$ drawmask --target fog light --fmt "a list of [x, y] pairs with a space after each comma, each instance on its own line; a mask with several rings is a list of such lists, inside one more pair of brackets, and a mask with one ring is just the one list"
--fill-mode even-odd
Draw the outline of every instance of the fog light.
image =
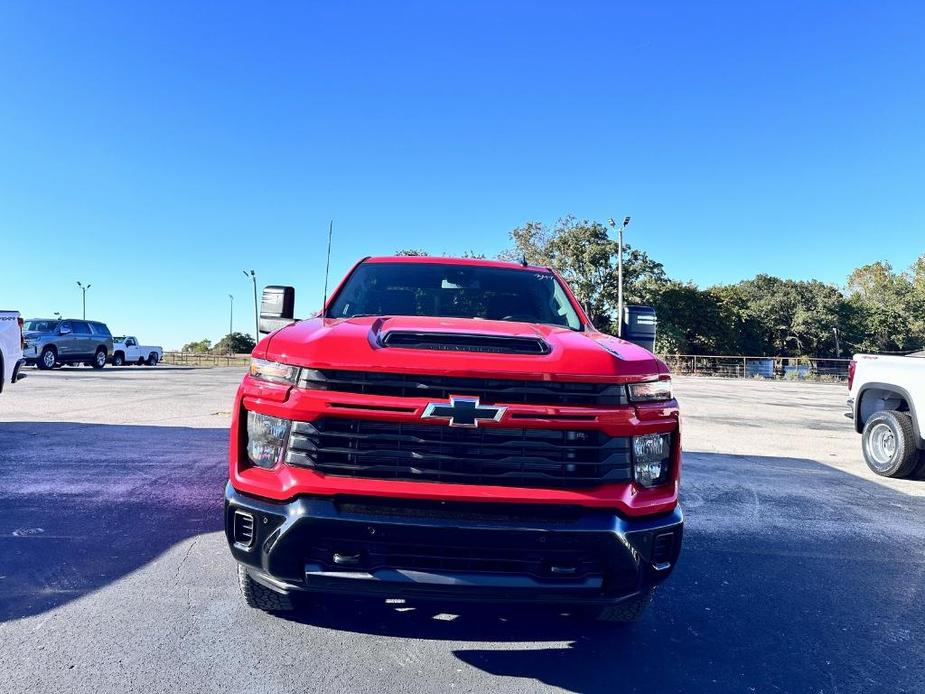
[[652, 487], [664, 483], [667, 479], [670, 466], [671, 434], [648, 434], [633, 438], [633, 451], [634, 477], [637, 483], [645, 487]]
[[254, 412], [247, 412], [247, 433], [248, 437], [247, 448], [248, 457], [255, 466], [268, 469], [274, 467], [281, 459], [289, 435], [290, 421], [275, 417]]

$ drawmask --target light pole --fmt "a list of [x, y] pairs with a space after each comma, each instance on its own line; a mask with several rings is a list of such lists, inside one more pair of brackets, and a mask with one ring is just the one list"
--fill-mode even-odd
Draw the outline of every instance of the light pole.
[[[618, 337], [622, 337], [622, 329], [624, 316], [623, 301], [623, 231], [629, 225], [631, 218], [627, 215], [618, 229]], [[613, 218], [609, 218], [609, 223], [612, 228], [617, 228], [617, 224]]]
[[233, 331], [233, 305], [234, 299], [233, 295], [229, 294], [228, 296], [230, 301], [230, 311], [229, 326], [229, 330], [228, 334], [231, 335]]
[[81, 289], [82, 293], [82, 297], [83, 313], [82, 317], [85, 321], [86, 317], [86, 293], [92, 285], [88, 283], [85, 287], [80, 281], [75, 282]]
[[258, 313], [257, 292], [256, 277], [255, 272], [252, 268], [250, 271], [244, 270], [243, 272], [245, 276], [251, 279], [253, 284], [254, 300], [255, 328], [254, 338], [256, 341], [259, 337], [259, 322]]

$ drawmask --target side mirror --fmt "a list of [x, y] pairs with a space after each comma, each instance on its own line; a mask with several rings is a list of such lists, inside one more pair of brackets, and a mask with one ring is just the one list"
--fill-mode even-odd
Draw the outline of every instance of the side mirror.
[[272, 332], [295, 322], [294, 313], [295, 289], [290, 286], [266, 286], [263, 291], [258, 324], [260, 334], [268, 334]]
[[66, 335], [71, 333], [72, 332], [71, 328], [70, 328], [66, 326], [60, 326], [58, 330], [59, 335]]

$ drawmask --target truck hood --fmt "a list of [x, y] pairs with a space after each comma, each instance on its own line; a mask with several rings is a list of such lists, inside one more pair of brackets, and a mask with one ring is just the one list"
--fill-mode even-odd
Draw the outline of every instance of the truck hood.
[[[392, 317], [361, 317], [344, 319], [316, 318], [302, 321], [277, 331], [263, 340], [254, 351], [254, 356], [312, 368], [456, 376], [487, 376], [536, 380], [570, 380], [622, 382], [656, 377], [667, 372], [665, 365], [645, 349], [596, 331], [579, 332], [556, 326], [491, 320], [405, 316]], [[481, 337], [490, 339], [521, 338], [543, 341], [545, 353], [531, 354], [464, 351], [386, 346], [389, 334], [394, 332], [446, 337], [451, 342], [454, 336]]]

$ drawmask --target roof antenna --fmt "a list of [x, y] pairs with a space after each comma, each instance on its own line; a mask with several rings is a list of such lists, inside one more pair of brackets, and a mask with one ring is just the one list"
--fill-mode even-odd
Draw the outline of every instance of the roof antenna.
[[523, 267], [527, 267], [528, 265], [525, 253], [523, 255], [522, 253], [521, 264]]
[[327, 250], [326, 270], [325, 273], [324, 288], [323, 301], [321, 309], [321, 319], [326, 317], [327, 292], [328, 286], [328, 281], [331, 249], [333, 232], [333, 218], [329, 225], [329, 234]]

